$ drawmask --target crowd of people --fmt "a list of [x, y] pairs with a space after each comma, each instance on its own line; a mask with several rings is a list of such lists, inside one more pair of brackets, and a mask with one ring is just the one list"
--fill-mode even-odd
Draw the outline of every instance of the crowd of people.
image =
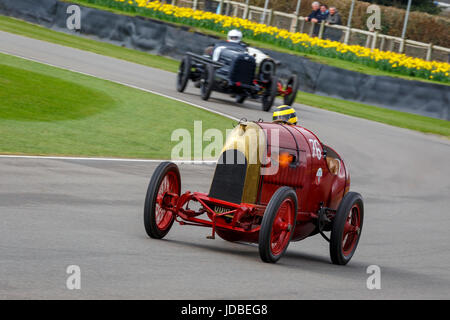
[[[312, 12], [307, 16], [304, 21], [316, 23], [312, 32], [312, 36], [318, 36], [319, 30], [319, 23], [323, 22], [327, 25], [341, 25], [342, 23], [341, 17], [337, 9], [333, 6], [329, 8], [326, 4], [322, 4], [316, 1], [312, 3]], [[335, 41], [339, 41], [342, 36], [342, 32], [343, 31], [329, 28], [324, 31], [323, 35], [323, 39], [327, 39]]]
[[309, 22], [320, 23], [324, 20], [326, 24], [333, 25], [341, 25], [342, 23], [340, 15], [337, 10], [336, 7], [332, 7], [328, 8], [327, 4], [321, 4], [318, 2], [312, 2], [312, 11], [309, 16], [304, 19]]

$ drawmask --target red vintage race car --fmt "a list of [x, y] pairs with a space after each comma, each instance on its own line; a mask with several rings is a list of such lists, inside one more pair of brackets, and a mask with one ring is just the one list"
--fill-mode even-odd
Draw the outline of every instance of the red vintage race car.
[[229, 136], [218, 160], [209, 194], [189, 191], [182, 193], [180, 173], [177, 165], [171, 162], [163, 162], [156, 169], [149, 184], [145, 202], [144, 221], [146, 232], [151, 238], [160, 239], [166, 236], [175, 221], [182, 225], [189, 225], [211, 227], [212, 231], [210, 238], [214, 239], [216, 234], [225, 240], [258, 243], [261, 260], [268, 262], [276, 262], [282, 257], [291, 241], [298, 241], [320, 233], [329, 243], [331, 260], [334, 264], [345, 265], [350, 261], [357, 247], [363, 223], [364, 213], [363, 199], [359, 193], [349, 192], [350, 184], [350, 176], [342, 159], [334, 149], [321, 143], [317, 136], [305, 128], [281, 123], [241, 122]]

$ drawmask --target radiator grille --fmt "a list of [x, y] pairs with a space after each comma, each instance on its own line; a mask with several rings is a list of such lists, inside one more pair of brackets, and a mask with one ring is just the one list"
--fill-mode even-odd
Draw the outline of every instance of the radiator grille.
[[237, 150], [226, 150], [221, 156], [217, 164], [209, 195], [210, 197], [226, 201], [237, 204], [241, 203], [247, 168], [247, 161], [243, 153]]
[[251, 85], [254, 79], [256, 67], [256, 64], [254, 58], [246, 54], [241, 54], [233, 61], [230, 70], [230, 80], [234, 82], [241, 82], [242, 84]]

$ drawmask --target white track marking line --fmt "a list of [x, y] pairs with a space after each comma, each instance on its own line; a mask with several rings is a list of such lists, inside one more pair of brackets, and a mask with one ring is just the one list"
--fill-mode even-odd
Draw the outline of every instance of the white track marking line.
[[136, 86], [119, 81], [115, 80], [107, 79], [91, 74], [56, 65], [41, 61], [37, 59], [26, 57], [16, 54], [7, 52], [0, 49], [0, 53], [8, 55], [13, 56], [26, 60], [46, 65], [57, 68], [92, 77], [106, 81], [108, 81], [136, 89], [153, 94], [176, 101], [207, 111], [223, 116], [236, 121], [241, 120], [230, 115], [217, 111], [208, 108], [203, 106], [192, 103], [187, 101], [154, 91]]
[[157, 163], [165, 161], [170, 161], [179, 164], [202, 165], [211, 165], [216, 164], [216, 160], [180, 160], [146, 159], [138, 159], [116, 158], [89, 157], [78, 157], [56, 156], [43, 156], [21, 155], [0, 155], [0, 160], [1, 158], [22, 159], [39, 159], [60, 160], [83, 161], [99, 161], [122, 162], [132, 162], [153, 163]]

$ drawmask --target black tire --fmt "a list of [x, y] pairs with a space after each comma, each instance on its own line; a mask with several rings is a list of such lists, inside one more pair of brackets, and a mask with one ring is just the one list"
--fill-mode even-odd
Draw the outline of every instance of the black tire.
[[[287, 249], [288, 246], [294, 232], [296, 222], [298, 202], [296, 193], [292, 188], [284, 186], [286, 187], [280, 187], [274, 194], [269, 202], [263, 217], [259, 234], [259, 251], [262, 261], [270, 263], [275, 263], [281, 258]], [[292, 225], [288, 225], [285, 231], [289, 232], [287, 243], [281, 247], [279, 252], [274, 253], [272, 247], [271, 235], [274, 226], [274, 222], [281, 206], [288, 198], [294, 207], [293, 212]]]
[[201, 94], [201, 98], [206, 101], [210, 98], [212, 90], [214, 85], [215, 73], [215, 68], [211, 65], [206, 65], [206, 66], [201, 82], [201, 88], [200, 86]]
[[272, 79], [268, 88], [267, 88], [265, 93], [263, 94], [262, 101], [263, 110], [267, 112], [271, 109], [275, 101], [276, 97], [278, 94], [278, 81], [279, 81], [278, 77], [272, 77]]
[[190, 56], [185, 56], [181, 61], [177, 77], [177, 91], [180, 92], [184, 92], [186, 88], [191, 75], [192, 62]]
[[243, 104], [245, 101], [247, 97], [245, 94], [240, 94], [236, 95], [236, 100], [235, 98], [236, 103], [241, 104]]
[[295, 74], [293, 74], [289, 79], [286, 86], [286, 89], [290, 87], [292, 88], [292, 93], [284, 97], [284, 104], [290, 106], [292, 106], [295, 102], [296, 97], [299, 89], [299, 85], [300, 85], [298, 76]]
[[[330, 256], [333, 264], [341, 265], [345, 265], [350, 261], [356, 250], [360, 238], [364, 217], [364, 208], [362, 196], [358, 193], [352, 192], [348, 192], [342, 200], [339, 206], [334, 219], [331, 232], [330, 245]], [[352, 246], [349, 248], [344, 248], [344, 230], [349, 217], [354, 220], [355, 217], [354, 225], [350, 224], [356, 230], [347, 234], [347, 241], [349, 241], [349, 236], [355, 237], [351, 239]], [[356, 218], [355, 205], [359, 209], [358, 213], [359, 219], [357, 224], [356, 222]], [[352, 211], [352, 216], [350, 217], [350, 211]]]
[[150, 181], [145, 199], [144, 216], [144, 223], [145, 229], [149, 237], [156, 239], [162, 239], [170, 230], [176, 217], [172, 214], [171, 220], [164, 229], [161, 229], [156, 221], [156, 208], [158, 192], [162, 183], [164, 178], [168, 175], [177, 180], [177, 187], [173, 191], [179, 195], [181, 192], [181, 182], [179, 170], [177, 165], [171, 162], [162, 162], [155, 170]]

